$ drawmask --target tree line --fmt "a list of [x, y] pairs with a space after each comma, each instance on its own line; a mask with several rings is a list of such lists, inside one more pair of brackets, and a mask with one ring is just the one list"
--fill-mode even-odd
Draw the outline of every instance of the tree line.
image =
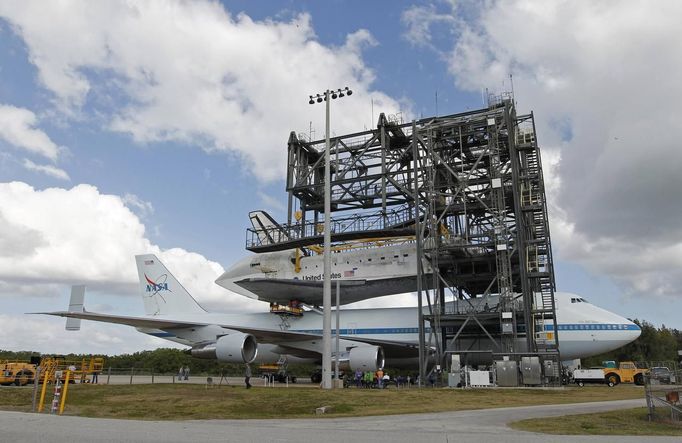
[[589, 358], [583, 359], [582, 366], [587, 367], [599, 365], [606, 360], [645, 362], [679, 362], [678, 350], [682, 350], [682, 331], [672, 328], [668, 328], [664, 325], [658, 328], [646, 321], [640, 321], [636, 319], [634, 321], [641, 329], [641, 334], [639, 338], [631, 343], [616, 350]]

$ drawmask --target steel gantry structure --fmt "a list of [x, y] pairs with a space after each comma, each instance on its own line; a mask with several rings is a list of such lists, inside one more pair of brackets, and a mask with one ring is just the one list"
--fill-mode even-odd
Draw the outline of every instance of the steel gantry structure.
[[[334, 243], [372, 239], [399, 239], [415, 242], [419, 259], [415, 285], [420, 305], [420, 361], [422, 381], [427, 363], [444, 364], [447, 353], [506, 355], [539, 355], [558, 364], [559, 358], [554, 296], [555, 288], [551, 244], [540, 152], [536, 139], [533, 114], [517, 115], [512, 96], [489, 97], [488, 107], [448, 116], [428, 118], [406, 123], [380, 114], [376, 129], [334, 137], [330, 141], [331, 167], [331, 236]], [[323, 243], [319, 220], [324, 216], [325, 139], [314, 141], [292, 132], [288, 141], [288, 167], [287, 172], [288, 220], [263, 236], [262, 230], [248, 229], [247, 249], [256, 252], [312, 247]], [[424, 262], [432, 272], [424, 273]]]

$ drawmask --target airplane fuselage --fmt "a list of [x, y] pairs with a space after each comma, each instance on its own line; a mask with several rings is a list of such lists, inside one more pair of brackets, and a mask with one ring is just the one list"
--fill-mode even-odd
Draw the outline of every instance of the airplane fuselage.
[[[559, 345], [562, 359], [568, 360], [587, 357], [618, 348], [637, 338], [641, 332], [639, 327], [629, 320], [586, 302], [577, 295], [557, 292], [556, 297]], [[342, 309], [339, 314], [340, 320], [340, 351], [357, 344], [354, 340], [390, 341], [415, 345], [419, 343], [417, 308], [380, 308], [376, 309]], [[184, 321], [213, 324], [227, 324], [242, 325], [255, 328], [315, 334], [322, 334], [322, 315], [310, 310], [300, 317], [282, 317], [269, 313], [231, 314], [208, 313], [183, 316]], [[276, 344], [260, 344], [256, 361], [265, 362], [276, 361], [281, 354], [307, 361], [318, 361], [320, 357], [308, 355], [312, 353], [319, 354], [322, 348], [322, 340], [302, 340], [294, 344], [290, 342], [283, 346]], [[214, 340], [221, 332], [214, 327], [207, 326], [197, 328], [162, 330], [138, 328], [141, 332], [191, 346], [200, 342]], [[387, 365], [392, 366], [414, 363], [411, 359], [406, 359], [386, 353]], [[474, 343], [461, 342], [469, 349], [492, 349], [489, 340], [479, 340]], [[518, 339], [516, 352], [525, 352], [525, 339]], [[553, 325], [545, 325], [545, 331], [553, 331]], [[337, 327], [333, 321], [333, 331]]]

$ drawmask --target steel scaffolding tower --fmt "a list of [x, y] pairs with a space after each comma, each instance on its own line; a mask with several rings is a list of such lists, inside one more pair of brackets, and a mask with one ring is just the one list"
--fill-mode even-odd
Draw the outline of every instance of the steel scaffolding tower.
[[[555, 289], [551, 245], [540, 153], [536, 140], [533, 114], [517, 116], [512, 96], [489, 97], [488, 108], [441, 117], [436, 117], [405, 123], [381, 114], [376, 129], [331, 138], [331, 182], [332, 242], [341, 242], [371, 238], [407, 237], [416, 242], [419, 266], [415, 284], [420, 304], [425, 301], [426, 308], [420, 310], [421, 376], [429, 363], [445, 364], [444, 355], [453, 352], [469, 353], [488, 351], [493, 355], [538, 354], [559, 364], [554, 297]], [[308, 247], [322, 243], [319, 221], [323, 215], [324, 155], [325, 140], [311, 141], [292, 132], [288, 142], [288, 168], [287, 173], [288, 223], [270, 229], [266, 236], [252, 229], [247, 231], [247, 249], [256, 252]]]

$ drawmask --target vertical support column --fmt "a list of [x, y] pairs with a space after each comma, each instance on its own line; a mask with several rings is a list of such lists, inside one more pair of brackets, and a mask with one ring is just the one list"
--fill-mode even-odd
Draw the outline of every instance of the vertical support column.
[[384, 114], [382, 113], [380, 117], [381, 150], [381, 191], [382, 207], [382, 211], [384, 226], [386, 223], [386, 156], [387, 148], [386, 141], [386, 119]]
[[413, 182], [414, 202], [414, 212], [416, 247], [417, 270], [418, 326], [419, 342], [418, 359], [419, 357], [419, 374], [420, 386], [424, 382], [425, 374], [425, 335], [422, 296], [423, 266], [422, 236], [419, 209], [420, 203], [418, 173], [419, 165], [418, 154], [419, 152], [417, 140], [416, 121], [413, 120], [412, 133], [413, 165], [414, 183]]
[[329, 90], [325, 91], [326, 111], [326, 132], [325, 137], [326, 141], [325, 160], [324, 195], [324, 210], [325, 214], [324, 225], [324, 269], [323, 292], [323, 342], [322, 389], [332, 389], [331, 358], [331, 240], [330, 223], [331, 201], [330, 140], [330, 103], [331, 99]]

